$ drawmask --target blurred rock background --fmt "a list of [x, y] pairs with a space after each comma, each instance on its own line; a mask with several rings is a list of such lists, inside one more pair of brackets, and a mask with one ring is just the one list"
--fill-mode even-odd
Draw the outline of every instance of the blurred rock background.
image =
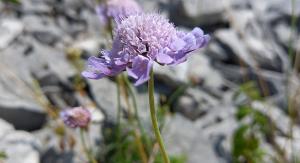
[[[300, 29], [300, 0], [217, 0], [142, 0], [138, 1], [146, 11], [157, 11], [169, 18], [178, 27], [187, 30], [198, 26], [211, 35], [212, 39], [208, 47], [195, 53], [187, 62], [174, 68], [157, 66], [155, 70], [155, 80], [158, 106], [168, 104], [168, 112], [166, 116], [163, 132], [168, 151], [172, 155], [184, 155], [187, 163], [247, 162], [247, 152], [254, 162], [299, 162], [300, 143], [299, 94], [300, 87], [299, 74], [300, 65], [298, 52], [300, 43], [299, 31]], [[104, 142], [103, 130], [116, 122], [117, 110], [117, 88], [114, 79], [107, 78], [96, 81], [82, 79], [79, 75], [85, 59], [90, 56], [98, 54], [99, 50], [107, 47], [110, 42], [103, 32], [101, 24], [94, 10], [95, 4], [92, 0], [20, 0], [19, 4], [6, 1], [0, 1], [0, 149], [7, 157], [1, 162], [14, 163], [75, 163], [85, 162], [81, 150], [78, 146], [76, 132], [64, 128], [58, 118], [58, 112], [63, 109], [83, 105], [93, 108], [93, 123], [89, 129], [92, 146], [101, 150]], [[151, 131], [148, 108], [147, 89], [145, 85], [136, 88], [139, 113], [145, 127]], [[244, 126], [252, 127], [250, 131], [243, 130]], [[262, 126], [273, 131], [260, 130]], [[256, 144], [248, 148], [247, 144]], [[257, 119], [258, 115], [263, 118]], [[248, 139], [247, 134], [252, 138]]]

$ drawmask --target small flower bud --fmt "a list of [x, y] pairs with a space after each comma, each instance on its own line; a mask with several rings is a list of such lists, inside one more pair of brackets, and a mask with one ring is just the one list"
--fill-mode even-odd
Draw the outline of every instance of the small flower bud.
[[66, 125], [72, 128], [76, 128], [78, 127], [83, 128], [87, 127], [91, 119], [91, 114], [89, 110], [85, 108], [81, 107], [76, 107], [71, 109], [70, 109], [63, 111], [62, 111], [60, 115], [65, 124]]

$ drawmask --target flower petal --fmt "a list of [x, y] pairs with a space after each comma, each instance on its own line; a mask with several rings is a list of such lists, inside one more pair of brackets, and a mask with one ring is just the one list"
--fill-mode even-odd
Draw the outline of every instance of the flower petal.
[[210, 39], [209, 35], [204, 35], [203, 31], [199, 28], [197, 27], [192, 30], [192, 31], [188, 33], [178, 32], [177, 35], [180, 38], [185, 42], [185, 46], [172, 54], [173, 62], [168, 65], [173, 65], [181, 63], [186, 61], [190, 53], [196, 50], [197, 49], [201, 48], [206, 45]]
[[186, 44], [182, 39], [179, 38], [177, 39], [173, 42], [171, 43], [170, 48], [172, 51], [178, 51], [182, 49], [183, 49]]
[[166, 53], [161, 52], [157, 54], [156, 58], [157, 62], [161, 63], [162, 64], [169, 64], [173, 62], [173, 58], [166, 54]]
[[136, 79], [138, 79], [137, 80], [134, 85], [137, 86], [144, 83], [145, 82], [149, 80], [149, 76], [150, 72], [153, 62], [153, 61], [143, 56], [139, 55], [133, 59], [132, 68], [127, 68], [128, 74], [130, 76]]
[[93, 57], [89, 57], [88, 61], [88, 65], [101, 72], [105, 74], [110, 74], [111, 71], [108, 67], [108, 66], [106, 62], [106, 60], [92, 56]]
[[81, 74], [82, 76], [90, 79], [100, 79], [105, 76], [106, 76], [106, 75], [102, 73], [98, 73], [94, 71], [83, 71]]
[[139, 79], [138, 78], [137, 74], [133, 71], [134, 70], [127, 67], [126, 70], [129, 76], [135, 79]]
[[203, 30], [198, 27], [197, 27], [195, 28], [190, 32], [197, 38], [198, 37], [203, 37], [204, 33]]
[[196, 49], [197, 43], [195, 36], [191, 33], [186, 34], [183, 38], [183, 39], [186, 43], [185, 49]]

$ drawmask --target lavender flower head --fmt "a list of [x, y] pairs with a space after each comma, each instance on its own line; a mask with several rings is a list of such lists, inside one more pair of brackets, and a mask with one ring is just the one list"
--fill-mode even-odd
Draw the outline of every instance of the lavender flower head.
[[134, 0], [107, 0], [100, 5], [96, 7], [96, 11], [102, 23], [106, 24], [108, 23], [110, 18], [113, 18], [116, 22], [120, 22], [122, 18], [123, 19], [128, 17], [131, 15], [139, 13], [142, 13], [142, 10], [138, 3]]
[[91, 115], [90, 111], [85, 108], [81, 107], [74, 107], [76, 108], [66, 110], [62, 112], [61, 113], [60, 115], [62, 119], [66, 125], [72, 128], [76, 128], [78, 127], [83, 128], [87, 127], [91, 119]]
[[176, 30], [176, 28], [168, 20], [157, 14], [136, 14], [129, 17], [118, 24], [114, 32], [115, 38], [113, 44], [112, 50], [108, 51], [102, 51], [102, 57], [90, 57], [88, 60], [88, 69], [81, 74], [85, 77], [92, 79], [99, 79], [106, 76], [113, 76], [127, 69], [128, 75], [136, 79], [135, 85], [139, 85], [149, 80], [150, 71], [154, 61], [161, 65], [175, 65], [186, 61], [191, 52], [203, 47], [207, 44], [210, 38], [209, 35], [205, 35], [201, 29], [197, 27], [188, 33]]

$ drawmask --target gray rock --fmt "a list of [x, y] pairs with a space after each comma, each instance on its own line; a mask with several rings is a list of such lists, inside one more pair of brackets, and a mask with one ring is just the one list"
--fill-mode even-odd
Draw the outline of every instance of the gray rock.
[[[74, 37], [85, 31], [86, 31], [87, 26], [85, 22], [83, 21], [79, 21], [76, 23], [69, 22], [69, 21], [66, 17], [62, 16], [58, 16], [56, 20], [57, 21], [57, 25], [70, 36], [73, 36]], [[74, 21], [76, 22], [75, 19]]]
[[84, 1], [78, 0], [65, 0], [64, 3], [65, 6], [69, 6], [71, 9], [75, 9], [80, 8], [86, 5], [86, 3], [89, 3]]
[[232, 136], [235, 130], [238, 126], [238, 124], [235, 120], [235, 114], [236, 108], [232, 106], [230, 105], [232, 104], [221, 104], [210, 109], [207, 114], [196, 120], [195, 123], [199, 131], [203, 132], [203, 136], [208, 138], [212, 143], [214, 148], [214, 151], [219, 158], [221, 162], [231, 162], [231, 148]]
[[[75, 153], [71, 148], [69, 143], [73, 137], [74, 139], [73, 135], [68, 137], [69, 136], [65, 136], [57, 135], [54, 130], [55, 129], [48, 127], [43, 128], [43, 129], [33, 132], [35, 139], [39, 141], [42, 145], [40, 149], [41, 157], [41, 162], [44, 163], [49, 163], [56, 162], [54, 163], [74, 162], [75, 154]], [[52, 122], [51, 125], [56, 127], [56, 124]], [[76, 133], [70, 133], [75, 135], [76, 137]], [[69, 130], [67, 130], [69, 135]], [[77, 142], [74, 143], [78, 144]], [[61, 149], [64, 148], [64, 150]], [[78, 155], [81, 156], [81, 154]]]
[[[66, 58], [63, 50], [58, 49], [41, 44], [35, 40], [30, 37], [22, 37], [10, 48], [4, 51], [3, 60], [4, 64], [7, 65], [6, 71], [11, 72], [7, 75], [14, 76], [8, 78], [16, 78], [16, 85], [22, 85], [18, 87], [23, 87], [24, 93], [16, 97], [20, 97], [31, 98], [33, 103], [39, 103], [35, 105], [48, 105], [49, 101], [45, 104], [46, 96], [52, 101], [54, 105], [61, 108], [66, 107], [67, 104], [71, 106], [78, 106], [76, 97], [73, 96], [74, 88], [70, 83], [68, 79], [76, 75], [76, 69], [70, 64]], [[18, 107], [25, 108], [36, 108], [36, 107], [28, 105], [23, 106], [18, 104]], [[35, 109], [41, 111], [45, 118], [45, 109], [40, 107], [40, 109]], [[37, 125], [42, 123], [32, 122]], [[39, 86], [33, 83], [38, 82]], [[10, 112], [6, 112], [7, 115]], [[4, 74], [7, 74], [5, 71]]]
[[227, 30], [219, 30], [215, 33], [215, 37], [224, 45], [228, 47], [231, 50], [227, 52], [228, 55], [234, 58], [235, 62], [239, 63], [238, 62], [238, 60], [240, 60], [252, 67], [256, 67], [257, 65], [256, 61], [254, 59], [250, 53], [248, 51], [245, 45], [240, 43], [243, 41], [240, 39], [238, 35], [235, 31], [230, 29], [225, 29]]
[[[284, 150], [289, 161], [296, 160], [294, 159], [299, 157], [298, 156], [295, 152], [295, 151], [299, 151], [300, 149], [300, 143], [299, 138], [294, 138], [291, 142], [291, 139], [289, 138], [284, 137], [280, 136], [277, 136], [276, 138], [276, 142], [278, 142], [279, 146], [283, 147]], [[276, 156], [276, 154], [273, 155]]]
[[[256, 82], [259, 86], [264, 85], [264, 90], [260, 87], [257, 88], [260, 89], [261, 93], [266, 95], [268, 96], [272, 96], [280, 94], [281, 92], [285, 90], [284, 79], [284, 78], [281, 73], [276, 72], [262, 69], [259, 72], [259, 73], [249, 68], [242, 68], [238, 66], [227, 65], [223, 64], [215, 64], [216, 68], [217, 68], [221, 71], [224, 76], [228, 81], [237, 83], [241, 83], [247, 80], [250, 80]], [[237, 88], [237, 85], [233, 86]], [[258, 82], [263, 82], [261, 83]]]
[[17, 37], [22, 33], [24, 27], [23, 23], [18, 20], [12, 19], [3, 19], [1, 20], [0, 21], [0, 50], [4, 49], [5, 48]]
[[293, 125], [292, 132], [293, 141], [291, 141], [290, 136], [290, 131], [291, 121], [290, 117], [279, 108], [271, 104], [256, 101], [251, 104], [253, 108], [263, 113], [269, 117], [275, 124], [277, 130], [279, 130], [279, 133], [275, 132], [275, 141], [283, 148], [286, 153], [286, 155], [289, 160], [293, 159], [292, 157], [293, 151], [291, 151], [291, 146], [294, 151], [296, 151], [300, 150], [300, 140], [299, 142], [300, 136], [300, 129], [298, 125]]
[[175, 87], [181, 84], [182, 83], [187, 83], [188, 81], [187, 74], [188, 68], [188, 64], [189, 63], [185, 62], [181, 64], [176, 66], [161, 66], [157, 64], [154, 64], [154, 69], [155, 77], [156, 81], [160, 81], [171, 87]]
[[296, 0], [295, 2], [296, 3], [292, 5], [293, 2], [291, 1], [279, 0], [275, 0], [271, 2], [268, 5], [268, 9], [273, 11], [280, 12], [278, 13], [290, 16], [292, 15], [292, 7], [294, 7], [295, 11], [295, 13], [294, 13], [296, 17], [299, 17], [300, 15], [300, 9], [298, 7], [300, 4], [300, 2]]
[[214, 40], [212, 40], [208, 45], [207, 50], [206, 50], [209, 55], [208, 57], [214, 61], [223, 61], [230, 60], [229, 56], [228, 56], [225, 48], [222, 48], [218, 42]]
[[38, 32], [34, 32], [33, 35], [38, 41], [44, 44], [52, 45], [58, 41], [59, 40], [59, 36], [53, 34], [49, 32], [43, 31], [36, 31]]
[[271, 69], [277, 71], [283, 69], [284, 60], [278, 52], [274, 49], [279, 46], [274, 43], [274, 39], [272, 32], [267, 29], [271, 28], [267, 22], [265, 22], [260, 16], [265, 12], [258, 12], [263, 9], [256, 9], [259, 11], [253, 10], [242, 10], [232, 11], [232, 16], [231, 18], [234, 30], [238, 32], [241, 37], [241, 41], [243, 41], [247, 49], [251, 56], [257, 63], [261, 68]]
[[157, 5], [159, 5], [157, 0], [152, 0], [154, 1], [141, 1], [143, 8], [143, 10], [147, 11], [147, 12], [155, 10], [158, 10], [159, 8], [159, 6]]
[[103, 110], [106, 115], [107, 120], [114, 122], [118, 121], [117, 120], [117, 88], [115, 83], [111, 81], [108, 78], [104, 78], [100, 80], [88, 80], [88, 83], [90, 87], [91, 92], [95, 100], [99, 107]]
[[[89, 36], [85, 39], [98, 39], [96, 40], [101, 42], [99, 43], [107, 42], [107, 37], [106, 39], [98, 36], [102, 36], [104, 35], [103, 32], [104, 28], [102, 23], [100, 20], [98, 15], [96, 13], [95, 15], [94, 6], [93, 7], [92, 5], [91, 10], [83, 10], [81, 13], [80, 17], [81, 17], [83, 21], [85, 21], [87, 25], [87, 29], [85, 32], [84, 36]], [[110, 34], [106, 32], [104, 33], [107, 34], [108, 34], [110, 39]], [[87, 0], [86, 2], [88, 2]], [[101, 48], [103, 48], [102, 46]]]
[[1, 128], [2, 132], [4, 129], [5, 131], [0, 138], [0, 151], [4, 151], [6, 153], [7, 157], [5, 160], [6, 163], [16, 163], [20, 162], [25, 163], [38, 163], [40, 162], [39, 153], [40, 144], [39, 143], [32, 135], [27, 132], [21, 131], [16, 131], [8, 124], [3, 123], [2, 119], [1, 126], [6, 125], [6, 129]]
[[0, 10], [2, 11], [4, 7], [4, 5], [2, 1], [0, 3]]
[[[201, 86], [205, 88], [206, 91], [220, 97], [223, 93], [225, 91], [221, 90], [225, 85], [225, 82], [223, 77], [220, 72], [211, 65], [211, 61], [207, 56], [200, 52], [193, 52], [195, 53], [189, 57], [188, 62], [187, 60], [188, 64], [187, 73], [185, 78], [192, 80], [194, 81], [192, 82], [196, 82], [195, 84], [201, 84]], [[196, 83], [198, 81], [201, 83]]]
[[[44, 145], [40, 148], [41, 154], [41, 161], [44, 163], [51, 163], [55, 162], [60, 163], [70, 162], [75, 163], [87, 162], [87, 159], [85, 155], [80, 137], [80, 130], [69, 129], [66, 126], [65, 131], [65, 135], [61, 136], [53, 132], [53, 128], [48, 127], [33, 133], [36, 139]], [[93, 150], [93, 155], [96, 156], [98, 151], [99, 151], [103, 141], [102, 136], [101, 124], [93, 122], [89, 127], [88, 134], [83, 134], [85, 135], [85, 139], [89, 148]], [[53, 123], [52, 123], [52, 125], [58, 125]]]
[[96, 38], [85, 38], [87, 39], [83, 39], [75, 41], [71, 47], [71, 48], [78, 49], [84, 52], [86, 52], [91, 55], [98, 55], [100, 52], [100, 48], [104, 49], [106, 47], [107, 41], [108, 40]]
[[[69, 162], [71, 163], [75, 163], [74, 159], [75, 155], [75, 153], [71, 151], [64, 152], [58, 151], [53, 148], [49, 148], [43, 155], [41, 159], [41, 162], [44, 163], [65, 163]], [[80, 162], [75, 162], [78, 163]], [[77, 161], [79, 161], [78, 159]]]
[[174, 116], [167, 120], [163, 133], [167, 149], [170, 154], [179, 155], [183, 154], [187, 156], [189, 162], [193, 163], [204, 162], [230, 162], [231, 158], [231, 143], [232, 135], [237, 126], [237, 123], [234, 119], [235, 108], [229, 105], [222, 104], [211, 108], [202, 116], [193, 122], [186, 119], [178, 114], [175, 114]]
[[0, 62], [0, 93], [0, 117], [8, 121], [14, 125], [17, 129], [32, 130], [40, 128], [44, 123], [46, 119], [46, 115], [45, 110], [41, 106], [37, 99], [39, 99], [35, 91], [33, 83], [34, 79], [32, 78], [27, 66], [22, 56], [22, 50], [24, 50], [20, 46], [16, 46], [2, 51]]
[[168, 12], [168, 8], [170, 4], [169, 5], [168, 0], [155, 0], [149, 1], [141, 0], [137, 0], [145, 12], [148, 12], [159, 11], [161, 15], [168, 17], [169, 13]]
[[24, 28], [25, 32], [27, 32], [30, 34], [40, 43], [53, 46], [53, 45], [58, 44], [59, 41], [62, 40], [68, 40], [70, 37], [58, 27], [55, 21], [55, 20], [52, 19], [47, 17], [41, 17], [37, 15], [33, 15], [27, 14], [29, 15], [24, 15], [24, 17], [22, 19], [23, 22], [25, 27]]
[[235, 120], [235, 115], [236, 109], [235, 107], [230, 105], [231, 104], [220, 104], [220, 105], [210, 108], [210, 109], [207, 114], [200, 118], [195, 121], [196, 126], [202, 129], [204, 134], [208, 137], [215, 136], [221, 134], [228, 136], [232, 133], [237, 126], [237, 122]]
[[4, 120], [2, 119], [0, 119], [0, 138], [4, 137], [6, 133], [10, 132], [14, 130], [14, 127], [10, 124]]
[[157, 64], [154, 65], [154, 71], [156, 80], [165, 84], [169, 87], [171, 88], [175, 88], [181, 85], [182, 84], [187, 84], [191, 82], [195, 83], [193, 84], [198, 84], [202, 83], [204, 87], [216, 92], [219, 92], [219, 90], [224, 84], [223, 78], [219, 72], [211, 66], [211, 65], [210, 61], [208, 57], [204, 55], [202, 51], [196, 51], [198, 52], [193, 52], [193, 53], [186, 62], [180, 64], [175, 66], [161, 66]]
[[188, 163], [197, 163], [202, 162], [213, 163], [218, 162], [218, 159], [214, 152], [213, 147], [209, 139], [203, 136], [203, 132], [196, 127], [192, 122], [177, 114], [168, 120], [166, 124], [163, 131], [163, 136], [167, 150], [170, 155], [182, 155], [188, 157]]
[[[116, 122], [117, 118], [117, 85], [112, 80], [111, 82], [108, 78], [104, 78], [100, 80], [88, 80], [88, 83], [92, 94], [97, 104], [103, 111], [106, 116], [106, 120], [113, 122]], [[149, 111], [148, 96], [147, 92], [139, 92], [134, 87], [134, 93], [136, 98], [137, 106], [139, 113], [140, 118], [143, 120], [145, 124], [149, 124], [150, 123], [145, 122], [149, 120]], [[122, 94], [121, 95], [121, 108], [125, 110], [127, 110], [127, 105], [124, 98]], [[156, 103], [158, 103], [158, 99], [159, 99], [157, 94], [155, 94]], [[134, 107], [131, 98], [129, 100], [131, 107]], [[134, 111], [133, 108], [131, 108], [131, 111]]]
[[177, 24], [188, 26], [207, 25], [211, 25], [213, 24], [227, 21], [224, 13], [226, 8], [225, 3], [216, 3], [212, 1], [208, 0], [178, 0], [173, 2], [172, 1], [170, 16], [172, 20], [173, 21]]
[[[283, 133], [288, 136], [290, 132], [290, 128], [286, 126], [290, 126], [291, 120], [290, 122], [290, 117], [285, 113], [279, 108], [266, 103], [258, 102], [256, 101], [251, 104], [254, 109], [256, 109], [261, 112], [268, 116], [275, 124], [278, 129]], [[299, 139], [300, 137], [300, 130], [299, 126], [295, 125], [293, 128], [293, 136], [295, 139]]]
[[[279, 23], [274, 27], [274, 31], [276, 35], [276, 36], [280, 43], [287, 47], [289, 46], [290, 38], [291, 28], [292, 27], [287, 24], [282, 22], [283, 23]], [[297, 33], [295, 32], [294, 31], [293, 36], [296, 36]]]
[[70, 64], [65, 55], [65, 53], [63, 49], [59, 49], [47, 46], [40, 43], [36, 41], [31, 38], [24, 38], [24, 42], [30, 41], [32, 44], [31, 43], [32, 48], [31, 52], [28, 53], [26, 58], [29, 70], [33, 73], [38, 74], [39, 72], [46, 71], [56, 74], [62, 81], [67, 81], [67, 78], [76, 75], [76, 69]]
[[190, 119], [194, 120], [205, 114], [213, 107], [219, 104], [219, 103], [218, 99], [215, 98], [203, 91], [199, 89], [195, 88], [188, 88], [183, 96], [179, 97], [174, 107], [175, 111], [182, 113], [185, 116]]
[[205, 113], [205, 110], [200, 108], [199, 110], [198, 106], [199, 104], [194, 98], [187, 95], [182, 95], [178, 100], [176, 105], [175, 106], [175, 111], [182, 113], [182, 114], [188, 118], [193, 119], [198, 118], [200, 115]]
[[[150, 110], [148, 96], [148, 92], [137, 92], [135, 93], [137, 104], [137, 108], [139, 117], [143, 127], [146, 131], [152, 132], [152, 125], [150, 115]], [[156, 109], [163, 109], [157, 106], [159, 106], [159, 94], [155, 92], [154, 96]]]
[[26, 14], [50, 14], [51, 12], [51, 6], [47, 5], [45, 2], [45, 1], [28, 0], [27, 0], [22, 0], [24, 1], [21, 1], [22, 12], [24, 12]]

